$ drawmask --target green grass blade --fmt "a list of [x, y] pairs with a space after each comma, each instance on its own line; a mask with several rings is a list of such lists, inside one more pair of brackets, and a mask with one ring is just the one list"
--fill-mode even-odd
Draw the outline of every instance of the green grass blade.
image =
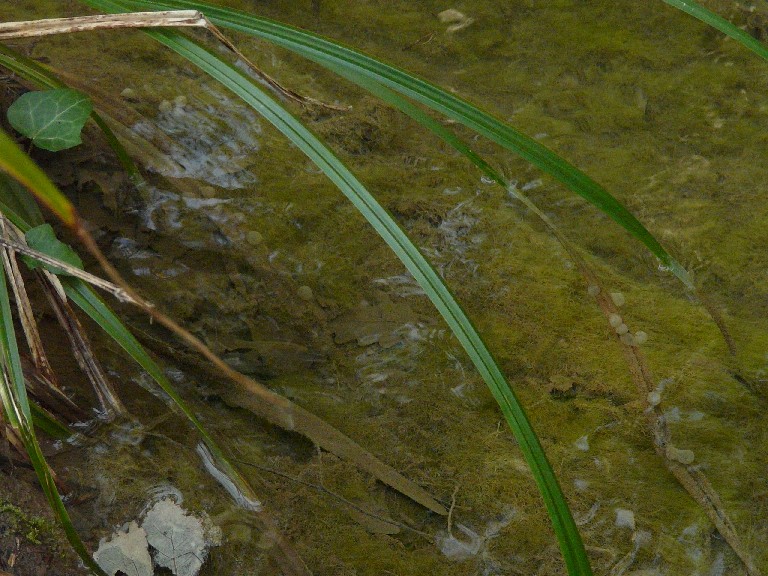
[[684, 12], [702, 21], [734, 39], [753, 52], [764, 59], [768, 60], [768, 48], [744, 30], [736, 26], [727, 20], [712, 12], [706, 9], [697, 3], [690, 0], [662, 0], [667, 4]]
[[[5, 46], [0, 43], [0, 65], [12, 72], [42, 88], [56, 89], [69, 87], [46, 68], [33, 60]], [[109, 126], [97, 112], [93, 111], [90, 116], [103, 133], [109, 145], [115, 153], [119, 161], [133, 183], [140, 188], [145, 182], [135, 163]]]
[[31, 194], [15, 180], [11, 178], [4, 173], [0, 172], [0, 213], [4, 214], [13, 224], [25, 232], [30, 228], [44, 223], [43, 217], [38, 205]]
[[452, 131], [437, 121], [411, 102], [385, 86], [367, 78], [345, 71], [342, 75], [359, 85], [382, 100], [391, 104], [412, 118], [421, 125], [431, 131], [464, 156], [486, 175], [507, 190], [509, 182], [495, 169], [474, 151]]
[[72, 433], [65, 425], [55, 418], [45, 410], [44, 410], [35, 403], [30, 400], [30, 409], [33, 423], [35, 427], [43, 431], [52, 438], [62, 440], [70, 437]]
[[6, 173], [23, 185], [41, 202], [45, 205], [68, 226], [74, 226], [76, 222], [76, 216], [74, 208], [67, 198], [57, 189], [43, 172], [37, 166], [15, 143], [4, 131], [0, 130], [0, 170]]
[[420, 78], [354, 50], [305, 31], [237, 10], [220, 7], [194, 0], [81, 0], [86, 4], [109, 12], [139, 10], [200, 9], [215, 25], [240, 31], [272, 42], [318, 63], [339, 74], [351, 73], [349, 79], [362, 78], [371, 79], [419, 102], [463, 124], [530, 162], [558, 180], [601, 210], [646, 246], [688, 289], [693, 289], [693, 283], [685, 268], [667, 252], [655, 238], [632, 214], [605, 189], [584, 173], [544, 146], [464, 100]]
[[149, 35], [173, 49], [234, 92], [287, 136], [322, 170], [357, 208], [403, 262], [443, 316], [467, 352], [493, 394], [515, 435], [530, 466], [543, 497], [561, 546], [566, 564], [571, 574], [588, 575], [591, 571], [583, 545], [561, 490], [551, 467], [522, 407], [513, 393], [488, 349], [466, 315], [438, 275], [395, 222], [345, 166], [307, 129], [276, 102], [255, 86], [247, 76], [186, 37], [169, 31], [145, 31]]
[[4, 264], [0, 272], [0, 354], [2, 354], [2, 377], [0, 381], [0, 394], [6, 421], [19, 435], [36, 473], [40, 484], [56, 517], [62, 526], [71, 545], [86, 565], [94, 572], [102, 576], [107, 576], [95, 562], [80, 539], [70, 519], [54, 481], [49, 467], [42, 453], [34, 431], [32, 413], [28, 399], [15, 334], [5, 273]]

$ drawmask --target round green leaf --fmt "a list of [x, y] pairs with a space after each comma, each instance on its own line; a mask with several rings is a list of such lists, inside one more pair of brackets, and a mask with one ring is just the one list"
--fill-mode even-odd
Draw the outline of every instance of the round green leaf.
[[81, 143], [80, 133], [93, 108], [90, 99], [82, 93], [71, 89], [56, 89], [43, 91], [28, 92], [20, 97], [8, 108], [7, 117], [14, 129], [31, 139], [37, 147], [51, 151], [57, 151], [73, 147]]

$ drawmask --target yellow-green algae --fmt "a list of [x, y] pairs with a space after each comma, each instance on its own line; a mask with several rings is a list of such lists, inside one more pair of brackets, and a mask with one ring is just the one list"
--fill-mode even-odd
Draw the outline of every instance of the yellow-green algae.
[[[699, 283], [725, 313], [739, 352], [732, 359], [713, 322], [673, 279], [607, 218], [517, 159], [483, 142], [472, 143], [521, 186], [543, 179], [526, 192], [589, 257], [606, 290], [623, 292], [627, 302], [619, 311], [630, 329], [650, 334], [644, 349], [656, 380], [669, 379], [660, 406], [680, 409], [680, 422], [669, 422], [676, 447], [693, 450], [760, 566], [767, 569], [764, 474], [766, 331], [766, 210], [760, 189], [766, 170], [767, 68], [751, 54], [662, 2], [466, 2], [454, 6], [476, 20], [470, 27], [449, 35], [435, 14], [452, 6], [435, 2], [225, 2], [325, 34], [423, 75], [498, 114], [578, 165], [619, 197], [696, 276]], [[145, 262], [153, 274], [134, 278], [147, 296], [226, 352], [220, 334], [298, 344], [319, 355], [316, 363], [272, 367], [271, 386], [312, 409], [449, 504], [456, 489], [454, 521], [481, 531], [513, 509], [511, 521], [470, 561], [451, 562], [421, 536], [368, 534], [337, 502], [303, 485], [261, 471], [257, 489], [284, 520], [284, 531], [316, 574], [563, 574], [562, 566], [535, 486], [490, 396], [425, 300], [390, 279], [403, 275], [402, 267], [324, 178], [262, 122], [259, 149], [246, 165], [259, 182], [239, 190], [214, 190], [215, 196], [233, 201], [202, 211], [181, 210], [182, 228], [173, 230], [168, 212], [157, 212], [158, 231], [138, 239], [160, 255]], [[629, 568], [678, 575], [708, 572], [721, 550], [707, 518], [668, 472], [656, 453], [619, 345], [566, 254], [541, 223], [430, 135], [344, 84], [278, 49], [235, 35], [248, 55], [287, 85], [307, 95], [354, 106], [349, 113], [307, 112], [302, 117], [331, 144], [433, 257], [493, 350], [525, 404], [579, 520], [599, 503], [593, 518], [581, 527], [596, 573], [605, 574], [633, 549], [630, 531], [614, 526], [615, 507], [633, 510], [638, 528], [652, 535]], [[199, 108], [211, 83], [133, 31], [37, 41], [30, 52], [108, 92], [115, 101], [126, 86], [138, 91], [137, 110], [152, 119], [160, 102], [184, 95]], [[435, 535], [446, 523], [376, 485], [348, 465], [221, 403], [195, 405], [210, 426], [230, 439], [238, 457], [333, 490], [348, 499], [378, 502], [396, 519]], [[170, 422], [141, 443], [143, 458], [130, 445], [91, 455], [83, 470], [98, 467], [116, 486], [104, 508], [116, 524], [139, 512], [151, 487], [163, 479], [179, 487], [190, 501], [216, 516], [231, 508], [226, 497], [199, 469], [189, 442]], [[374, 304], [383, 295], [410, 303], [421, 340], [407, 339], [391, 349], [335, 343], [328, 324], [366, 300]], [[213, 553], [209, 573], [233, 573], [262, 565], [243, 518], [227, 526], [241, 536]], [[0, 8], [2, 19], [59, 15], [59, 3], [20, 2]], [[708, 6], [742, 24], [749, 17], [750, 3], [708, 2]], [[122, 214], [109, 228], [123, 236], [135, 235], [136, 221]], [[184, 392], [216, 396], [216, 381], [195, 387], [188, 380]], [[200, 183], [180, 182], [188, 197], [204, 197]], [[743, 570], [731, 553], [724, 551], [728, 575]], [[243, 241], [247, 230], [257, 230], [264, 240], [254, 247]], [[235, 242], [222, 250], [212, 239], [214, 231]], [[296, 297], [299, 287], [310, 286], [315, 302]], [[190, 270], [178, 277], [165, 273], [181, 262]], [[92, 216], [105, 227], [115, 216], [106, 212]], [[584, 434], [590, 439], [586, 453], [573, 445]], [[160, 461], [160, 475], [147, 474]]]

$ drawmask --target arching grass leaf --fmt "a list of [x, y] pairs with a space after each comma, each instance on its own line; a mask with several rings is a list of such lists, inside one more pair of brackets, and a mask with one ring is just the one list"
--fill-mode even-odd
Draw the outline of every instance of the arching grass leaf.
[[581, 539], [555, 475], [521, 405], [507, 382], [498, 365], [473, 325], [440, 277], [394, 220], [339, 159], [305, 127], [281, 106], [257, 87], [246, 75], [188, 38], [170, 31], [144, 31], [157, 40], [173, 49], [239, 96], [283, 133], [315, 163], [355, 206], [387, 243], [425, 291], [466, 351], [496, 399], [530, 466], [552, 520], [570, 575], [590, 576], [592, 572]]
[[698, 19], [716, 29], [729, 36], [762, 58], [768, 61], [768, 47], [767, 47], [744, 30], [733, 24], [727, 20], [708, 10], [696, 2], [689, 0], [662, 0], [667, 4], [680, 10]]
[[17, 131], [31, 139], [37, 147], [54, 152], [73, 147], [81, 143], [80, 133], [92, 110], [92, 104], [89, 98], [80, 92], [70, 89], [57, 89], [42, 91], [28, 92], [17, 99], [8, 109], [7, 114], [9, 122]]
[[[0, 169], [21, 184], [68, 226], [74, 226], [76, 222], [76, 214], [74, 208], [67, 198], [59, 191], [42, 171], [16, 144], [4, 131], [0, 129]], [[26, 230], [31, 227], [29, 223], [24, 224], [21, 220], [21, 214], [15, 210], [6, 215], [22, 230]], [[12, 189], [11, 194], [17, 194], [19, 189]]]

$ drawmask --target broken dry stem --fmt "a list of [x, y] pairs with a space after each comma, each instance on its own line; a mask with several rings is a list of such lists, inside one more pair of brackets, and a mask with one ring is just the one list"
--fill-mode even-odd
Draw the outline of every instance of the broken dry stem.
[[178, 11], [140, 12], [124, 14], [83, 16], [79, 17], [47, 19], [28, 21], [0, 23], [0, 40], [46, 36], [50, 35], [109, 29], [129, 28], [164, 27], [207, 27], [208, 23], [204, 16], [198, 11], [192, 10], [181, 10]]
[[[13, 251], [6, 246], [4, 257], [5, 270], [12, 288], [14, 295], [20, 323], [36, 368], [51, 385], [59, 388], [55, 374], [49, 362], [42, 342], [29, 298]], [[21, 234], [4, 216], [0, 215], [0, 228], [4, 240], [10, 241], [12, 236], [20, 242]]]
[[87, 377], [94, 389], [98, 398], [105, 420], [110, 421], [116, 416], [127, 416], [128, 412], [95, 355], [90, 342], [81, 324], [66, 298], [55, 287], [54, 283], [55, 277], [49, 271], [44, 271], [38, 274], [50, 304], [69, 341], [72, 352], [78, 364]]
[[75, 277], [85, 282], [112, 294], [116, 298], [122, 302], [134, 303], [131, 296], [123, 288], [82, 270], [67, 263], [30, 248], [17, 242], [13, 242], [5, 238], [0, 238], [0, 245], [9, 250], [29, 257], [48, 265], [61, 270], [67, 275]]

